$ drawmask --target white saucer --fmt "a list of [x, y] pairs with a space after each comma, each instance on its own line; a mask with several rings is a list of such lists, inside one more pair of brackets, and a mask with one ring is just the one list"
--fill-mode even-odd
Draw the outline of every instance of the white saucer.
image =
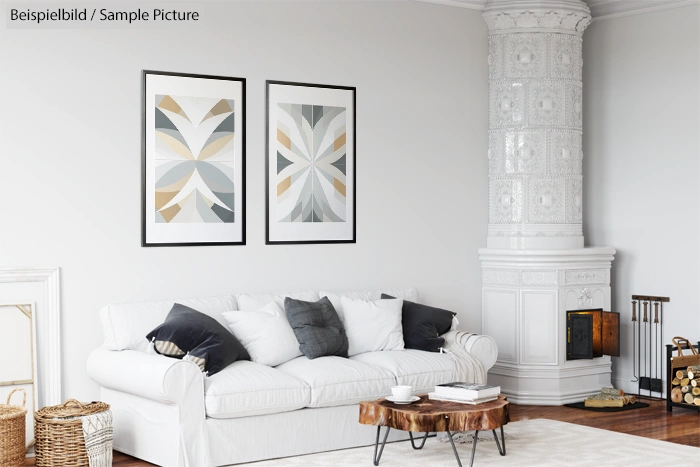
[[412, 396], [410, 399], [406, 400], [401, 400], [397, 399], [392, 396], [387, 396], [385, 399], [393, 403], [398, 404], [410, 404], [419, 400], [420, 400], [420, 397], [416, 396]]

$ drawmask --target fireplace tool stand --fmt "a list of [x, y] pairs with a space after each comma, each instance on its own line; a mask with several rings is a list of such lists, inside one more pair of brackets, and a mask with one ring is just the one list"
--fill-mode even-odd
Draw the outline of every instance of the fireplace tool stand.
[[638, 382], [638, 397], [654, 400], [663, 400], [663, 361], [665, 357], [663, 350], [663, 304], [670, 301], [670, 297], [665, 297], [642, 295], [632, 295], [633, 353], [633, 382]]

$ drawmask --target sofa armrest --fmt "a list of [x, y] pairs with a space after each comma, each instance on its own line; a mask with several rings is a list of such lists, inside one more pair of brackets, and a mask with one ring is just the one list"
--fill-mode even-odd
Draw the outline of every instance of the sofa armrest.
[[198, 388], [201, 399], [204, 392], [203, 376], [197, 365], [193, 362], [175, 359], [155, 354], [148, 354], [135, 350], [112, 351], [102, 346], [94, 350], [87, 359], [87, 374], [102, 387], [163, 403], [172, 404], [180, 404], [190, 397], [193, 389]]
[[111, 405], [115, 414], [114, 423], [114, 445], [133, 445], [131, 432], [137, 428], [148, 435], [140, 442], [160, 445], [165, 444], [172, 447], [173, 452], [153, 457], [168, 460], [158, 464], [176, 467], [213, 467], [209, 450], [204, 400], [204, 377], [196, 363], [131, 350], [113, 351], [102, 346], [91, 353], [87, 361], [87, 371], [90, 377], [102, 387], [109, 390], [143, 398], [165, 405], [174, 406], [172, 423], [177, 427], [174, 436], [164, 432], [156, 431], [158, 426], [140, 416], [134, 416], [127, 399], [118, 398], [114, 401], [107, 400]]
[[491, 337], [487, 335], [475, 334], [470, 334], [463, 346], [467, 352], [478, 360], [482, 365], [485, 371], [488, 371], [496, 362], [498, 354], [498, 349], [495, 340]]

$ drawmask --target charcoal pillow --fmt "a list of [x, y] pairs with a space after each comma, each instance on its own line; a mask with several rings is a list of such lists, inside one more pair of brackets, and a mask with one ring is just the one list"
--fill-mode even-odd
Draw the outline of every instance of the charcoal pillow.
[[230, 331], [223, 326], [215, 319], [205, 314], [183, 305], [175, 303], [163, 323], [157, 327], [147, 335], [148, 342], [153, 342], [156, 352], [171, 357], [185, 359], [197, 363], [201, 370], [209, 376], [214, 375], [232, 363], [238, 360], [251, 360], [248, 352]]
[[333, 356], [348, 357], [348, 341], [345, 330], [330, 300], [326, 297], [316, 302], [309, 302], [285, 297], [284, 304], [287, 318], [300, 345], [300, 349], [307, 358], [312, 359], [324, 356]]
[[[404, 300], [402, 310], [402, 322], [404, 343], [406, 349], [414, 349], [435, 352], [439, 351], [440, 347], [444, 346], [444, 338], [439, 336], [449, 331], [452, 324], [452, 320], [456, 313], [442, 309]], [[394, 297], [386, 294], [382, 294], [381, 299], [393, 299]]]

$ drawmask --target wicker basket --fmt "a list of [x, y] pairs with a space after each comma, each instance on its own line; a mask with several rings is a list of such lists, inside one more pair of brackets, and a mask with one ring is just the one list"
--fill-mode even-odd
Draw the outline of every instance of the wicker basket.
[[61, 405], [42, 408], [35, 413], [36, 467], [89, 467], [88, 455], [86, 450], [81, 417], [98, 413], [109, 410], [109, 405], [101, 402], [81, 403], [74, 399], [70, 399]]
[[[26, 417], [27, 411], [25, 407], [26, 403], [26, 391], [21, 388], [16, 388], [8, 395], [7, 404], [0, 404], [0, 466], [5, 467], [23, 467], [25, 464], [26, 444]], [[18, 391], [22, 391], [23, 395], [23, 399], [22, 406], [16, 406], [10, 405], [12, 395]]]

